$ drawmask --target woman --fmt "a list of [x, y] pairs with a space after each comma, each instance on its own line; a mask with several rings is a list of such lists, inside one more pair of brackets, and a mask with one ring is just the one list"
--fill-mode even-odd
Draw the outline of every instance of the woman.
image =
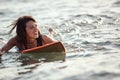
[[27, 49], [34, 48], [32, 47], [42, 46], [42, 45], [54, 42], [56, 41], [54, 41], [45, 35], [41, 35], [40, 30], [39, 32], [38, 26], [35, 19], [33, 17], [29, 16], [23, 16], [19, 18], [11, 25], [14, 25], [12, 29], [11, 28], [10, 33], [12, 32], [15, 27], [16, 29], [16, 36], [15, 36], [8, 41], [7, 44], [4, 44], [6, 45], [1, 48], [3, 49], [0, 49], [0, 54], [4, 54], [2, 53], [9, 51], [12, 47], [16, 46], [20, 51]]

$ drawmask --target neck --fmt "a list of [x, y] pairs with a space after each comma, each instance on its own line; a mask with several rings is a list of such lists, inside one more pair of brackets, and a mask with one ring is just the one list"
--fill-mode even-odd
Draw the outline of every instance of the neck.
[[37, 39], [31, 38], [27, 38], [27, 42], [30, 43], [34, 43], [36, 40]]

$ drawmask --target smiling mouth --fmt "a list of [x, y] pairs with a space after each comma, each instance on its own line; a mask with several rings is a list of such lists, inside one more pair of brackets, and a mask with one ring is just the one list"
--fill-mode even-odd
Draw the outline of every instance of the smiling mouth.
[[38, 35], [38, 32], [34, 32], [34, 35]]
[[38, 33], [34, 33], [34, 35], [38, 35]]

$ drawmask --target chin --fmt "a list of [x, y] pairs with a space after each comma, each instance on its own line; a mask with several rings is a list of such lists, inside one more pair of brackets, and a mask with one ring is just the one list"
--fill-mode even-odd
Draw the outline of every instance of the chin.
[[38, 38], [39, 36], [40, 35], [35, 35], [35, 38]]

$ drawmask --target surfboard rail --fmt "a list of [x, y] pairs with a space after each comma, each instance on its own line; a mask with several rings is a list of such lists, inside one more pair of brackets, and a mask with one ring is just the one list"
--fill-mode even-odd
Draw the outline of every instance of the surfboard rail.
[[33, 48], [27, 49], [20, 52], [22, 53], [30, 53], [34, 52], [32, 53], [37, 52], [66, 52], [65, 48], [61, 42], [54, 42], [52, 43], [46, 44], [42, 46], [40, 46]]

